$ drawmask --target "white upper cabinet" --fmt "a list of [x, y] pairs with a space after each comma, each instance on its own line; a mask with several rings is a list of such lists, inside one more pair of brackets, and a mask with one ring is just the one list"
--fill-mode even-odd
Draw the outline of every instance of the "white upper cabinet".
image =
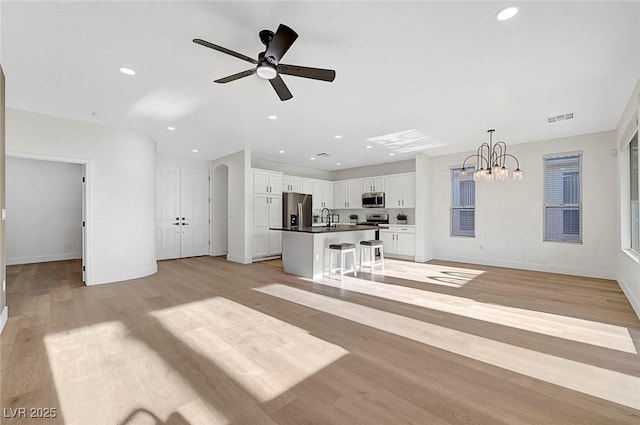
[[416, 178], [414, 173], [410, 174], [406, 174], [387, 176], [385, 179], [385, 204], [386, 208], [415, 208], [416, 190]]
[[362, 188], [363, 192], [385, 192], [385, 177], [373, 177], [371, 178], [366, 178], [362, 180]]
[[362, 208], [362, 180], [349, 180], [337, 182], [334, 185], [334, 209], [345, 209]]
[[253, 169], [253, 178], [254, 194], [282, 194], [283, 178], [282, 173], [267, 170]]
[[308, 178], [303, 178], [302, 183], [302, 189], [301, 193], [315, 195], [314, 188], [314, 179]]
[[329, 181], [319, 180], [313, 180], [313, 186], [312, 199], [313, 209], [333, 208], [334, 189], [333, 182]]
[[[285, 192], [308, 193], [303, 191], [303, 178], [295, 176], [289, 176], [285, 175], [282, 179], [282, 191]], [[307, 192], [310, 193], [312, 192]]]

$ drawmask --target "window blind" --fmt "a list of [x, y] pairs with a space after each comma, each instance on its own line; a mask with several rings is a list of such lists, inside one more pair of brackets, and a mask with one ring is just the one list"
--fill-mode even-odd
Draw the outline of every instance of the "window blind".
[[451, 236], [466, 236], [471, 237], [475, 236], [475, 182], [473, 179], [473, 173], [476, 169], [472, 168], [466, 168], [466, 173], [462, 174], [460, 169], [451, 169], [452, 194], [451, 221]]
[[545, 158], [544, 162], [545, 190], [545, 231], [544, 240], [548, 241], [569, 242], [582, 242], [582, 198], [581, 165], [581, 154], [565, 156]]

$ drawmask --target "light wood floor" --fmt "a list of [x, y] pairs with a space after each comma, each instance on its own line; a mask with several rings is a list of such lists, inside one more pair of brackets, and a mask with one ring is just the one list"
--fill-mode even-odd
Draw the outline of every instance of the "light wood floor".
[[[310, 281], [283, 273], [279, 259], [242, 266], [214, 256], [159, 262], [159, 272], [152, 277], [87, 288], [80, 283], [80, 262], [68, 261], [7, 267], [7, 287], [10, 318], [0, 338], [2, 424], [163, 424], [172, 425], [337, 424], [434, 425], [457, 424], [515, 425], [520, 424], [640, 424], [640, 323], [615, 281], [443, 262], [417, 264], [388, 260], [385, 275], [348, 277], [343, 284], [332, 280]], [[55, 409], [56, 419], [30, 418], [45, 411], [31, 409]], [[26, 408], [25, 418], [16, 417], [19, 408]]]

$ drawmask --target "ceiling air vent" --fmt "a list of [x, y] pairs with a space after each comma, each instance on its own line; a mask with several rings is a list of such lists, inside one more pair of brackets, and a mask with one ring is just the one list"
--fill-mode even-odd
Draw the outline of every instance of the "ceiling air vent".
[[574, 117], [574, 113], [567, 113], [567, 114], [552, 116], [547, 118], [548, 122], [549, 123], [553, 123], [571, 119], [575, 118]]
[[324, 152], [320, 153], [318, 153], [314, 156], [319, 157], [327, 157], [331, 156], [331, 154]]

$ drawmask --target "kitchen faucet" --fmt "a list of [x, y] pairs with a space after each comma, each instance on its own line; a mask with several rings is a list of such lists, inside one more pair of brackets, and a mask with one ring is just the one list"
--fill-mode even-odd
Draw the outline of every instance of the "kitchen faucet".
[[326, 220], [327, 226], [328, 227], [332, 226], [331, 225], [331, 217], [330, 210], [326, 207], [321, 210], [321, 217], [324, 222], [324, 211], [327, 210]]

